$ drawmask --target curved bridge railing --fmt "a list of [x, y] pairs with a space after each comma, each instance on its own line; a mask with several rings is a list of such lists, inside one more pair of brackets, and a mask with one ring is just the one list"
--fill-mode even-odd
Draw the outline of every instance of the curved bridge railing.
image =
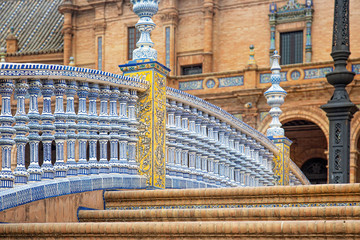
[[[145, 95], [149, 88], [149, 81], [95, 70], [68, 66], [37, 64], [22, 64], [0, 63], [0, 92], [2, 99], [0, 122], [1, 169], [0, 174], [0, 188], [9, 190], [0, 190], [0, 210], [49, 197], [91, 190], [118, 188], [146, 188], [146, 177], [139, 175], [139, 164], [137, 160], [137, 150], [139, 127], [139, 106], [138, 94]], [[273, 158], [280, 152], [274, 143], [257, 131], [223, 110], [203, 100], [178, 90], [167, 87], [166, 92], [166, 187], [174, 188], [249, 186], [274, 185]], [[296, 170], [292, 177], [293, 184], [306, 184], [304, 176]]]
[[168, 115], [167, 132], [167, 171], [170, 178], [173, 177], [194, 180], [189, 182], [181, 181], [177, 181], [175, 187], [181, 188], [185, 188], [187, 183], [189, 187], [196, 187], [208, 184], [207, 186], [254, 186], [273, 185], [274, 179], [272, 168], [272, 163], [273, 153], [278, 154], [278, 149], [270, 140], [257, 131], [220, 108], [201, 99], [176, 89], [167, 88], [167, 111]]

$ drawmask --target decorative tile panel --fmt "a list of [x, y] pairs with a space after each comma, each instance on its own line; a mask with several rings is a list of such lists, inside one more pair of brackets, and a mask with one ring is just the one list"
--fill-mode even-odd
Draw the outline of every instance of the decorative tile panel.
[[299, 79], [301, 75], [300, 72], [295, 70], [295, 72], [294, 70], [291, 74], [291, 79], [294, 80], [298, 80]]
[[333, 71], [333, 68], [331, 67], [326, 67], [322, 68], [308, 69], [304, 70], [305, 74], [304, 80], [305, 79], [312, 79], [321, 78], [325, 78], [327, 73], [329, 73]]
[[215, 87], [216, 84], [214, 80], [212, 79], [208, 80], [206, 83], [206, 87], [210, 89]]
[[[270, 81], [271, 73], [267, 73], [263, 74], [260, 74], [260, 83], [270, 83]], [[287, 81], [286, 74], [287, 76], [287, 72], [282, 72], [280, 73], [281, 77], [281, 80], [282, 82]]]
[[197, 205], [178, 205], [156, 206], [145, 206], [123, 207], [107, 207], [106, 210], [134, 210], [157, 209], [204, 209], [227, 208], [262, 208], [285, 207], [323, 207], [346, 206], [360, 206], [360, 202], [329, 202], [327, 203], [308, 203], [276, 204], [233, 204], [211, 205], [207, 204]]
[[179, 89], [183, 91], [192, 90], [198, 90], [203, 89], [202, 84], [203, 84], [203, 80], [198, 80], [194, 81], [189, 81], [183, 82], [179, 82]]
[[234, 76], [236, 77], [231, 77], [219, 78], [219, 88], [223, 87], [240, 86], [244, 85], [244, 77], [242, 76]]
[[360, 64], [356, 64], [352, 65], [352, 71], [356, 74], [360, 74]]

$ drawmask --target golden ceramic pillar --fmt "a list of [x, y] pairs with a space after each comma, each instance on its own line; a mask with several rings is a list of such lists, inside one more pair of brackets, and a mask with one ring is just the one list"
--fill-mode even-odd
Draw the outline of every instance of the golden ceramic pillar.
[[273, 160], [274, 164], [273, 170], [275, 181], [275, 185], [289, 185], [290, 183], [290, 147], [292, 142], [286, 137], [284, 136], [275, 136], [270, 138], [278, 148], [279, 150], [279, 154], [274, 156]]
[[137, 161], [139, 165], [139, 174], [146, 175], [149, 188], [165, 188], [165, 158], [166, 114], [166, 76], [170, 70], [156, 61], [146, 62], [142, 62], [140, 63], [130, 63], [125, 65], [121, 65], [120, 69], [124, 72], [124, 76], [137, 78], [149, 82], [149, 87], [146, 92], [138, 94], [139, 98], [138, 103], [138, 118], [139, 123], [138, 130], [139, 130], [137, 152]]

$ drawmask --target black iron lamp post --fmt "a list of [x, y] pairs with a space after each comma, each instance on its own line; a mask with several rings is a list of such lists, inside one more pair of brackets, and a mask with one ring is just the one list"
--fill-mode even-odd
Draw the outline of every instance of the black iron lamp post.
[[350, 54], [349, 29], [349, 0], [335, 0], [333, 34], [332, 51], [331, 55], [334, 61], [335, 68], [333, 72], [326, 75], [328, 81], [335, 89], [332, 97], [327, 104], [320, 106], [327, 114], [330, 123], [329, 130], [329, 183], [349, 183], [350, 157], [350, 123], [354, 113], [360, 110], [350, 101], [349, 96], [345, 88], [348, 84], [352, 82], [355, 74], [346, 69], [347, 61]]

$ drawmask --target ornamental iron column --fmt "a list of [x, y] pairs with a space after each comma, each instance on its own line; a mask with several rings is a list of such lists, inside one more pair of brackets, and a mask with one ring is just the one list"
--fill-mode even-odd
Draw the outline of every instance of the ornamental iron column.
[[350, 101], [349, 96], [345, 88], [353, 79], [355, 74], [346, 69], [347, 61], [350, 54], [349, 27], [349, 0], [335, 0], [334, 16], [333, 35], [332, 51], [331, 55], [334, 61], [335, 68], [333, 72], [326, 75], [328, 82], [335, 87], [333, 95], [326, 105], [320, 106], [327, 114], [329, 121], [329, 183], [349, 183], [350, 144], [350, 123], [354, 113], [358, 111], [358, 107]]

